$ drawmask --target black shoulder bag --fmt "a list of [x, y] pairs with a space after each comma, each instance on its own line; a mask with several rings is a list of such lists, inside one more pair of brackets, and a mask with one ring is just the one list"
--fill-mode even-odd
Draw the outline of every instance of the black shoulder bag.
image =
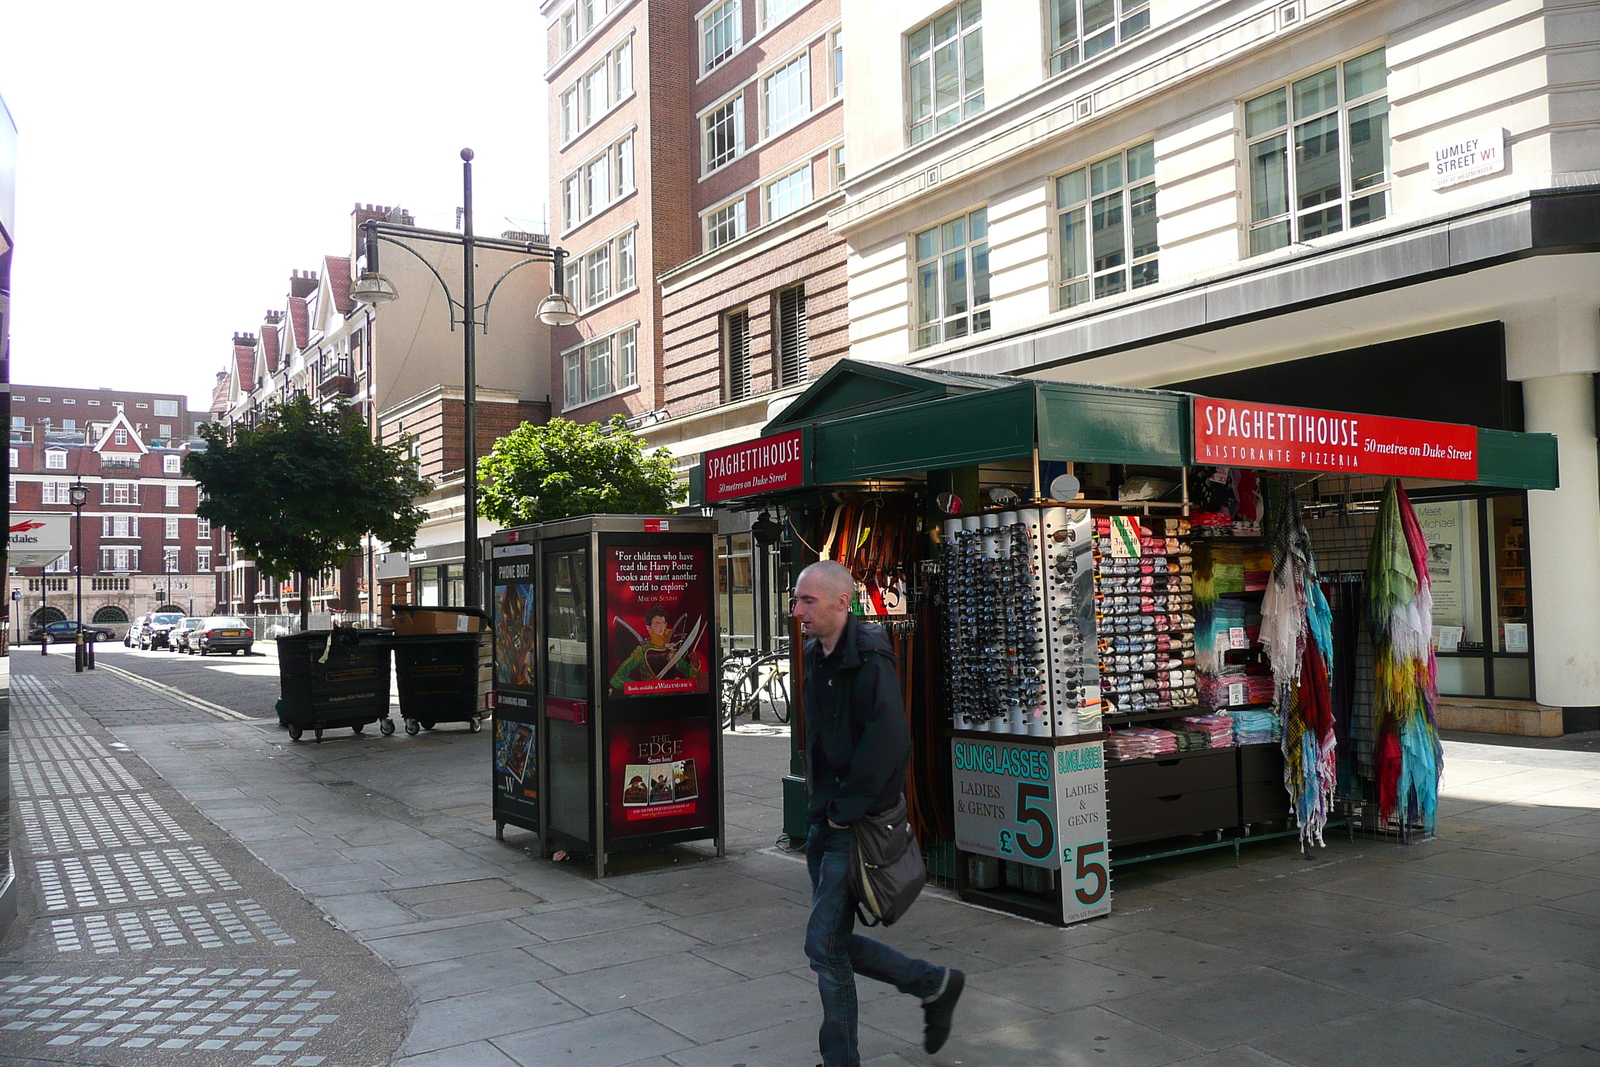
[[915, 834], [909, 822], [906, 797], [902, 794], [896, 804], [885, 812], [865, 816], [853, 824], [850, 879], [859, 917], [865, 926], [891, 926], [910, 909], [926, 882], [926, 869]]

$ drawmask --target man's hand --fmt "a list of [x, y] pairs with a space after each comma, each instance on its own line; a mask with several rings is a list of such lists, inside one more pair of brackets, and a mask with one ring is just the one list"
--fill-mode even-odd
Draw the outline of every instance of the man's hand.
[[829, 826], [835, 829], [849, 829], [847, 825], [838, 824], [830, 819], [828, 822]]

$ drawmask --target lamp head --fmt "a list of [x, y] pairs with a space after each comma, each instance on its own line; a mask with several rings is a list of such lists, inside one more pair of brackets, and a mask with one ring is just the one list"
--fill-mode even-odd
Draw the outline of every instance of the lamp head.
[[551, 326], [570, 326], [578, 321], [579, 313], [575, 303], [565, 293], [552, 293], [544, 298], [540, 303], [537, 310], [537, 316], [542, 323]]
[[352, 285], [350, 291], [351, 297], [359, 302], [374, 306], [381, 306], [397, 299], [398, 294], [393, 284], [382, 274], [375, 271], [364, 271]]
[[77, 507], [82, 507], [88, 502], [89, 496], [89, 490], [87, 486], [80, 483], [73, 485], [69, 490], [69, 499], [72, 506]]

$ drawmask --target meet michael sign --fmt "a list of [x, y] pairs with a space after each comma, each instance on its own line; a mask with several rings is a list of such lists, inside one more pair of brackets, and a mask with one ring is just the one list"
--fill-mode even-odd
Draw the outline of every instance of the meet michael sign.
[[706, 452], [703, 459], [704, 499], [708, 503], [804, 486], [806, 448], [804, 430], [796, 430]]
[[1194, 399], [1194, 462], [1198, 464], [1344, 473], [1451, 481], [1476, 481], [1478, 468], [1478, 430], [1473, 426], [1205, 398]]

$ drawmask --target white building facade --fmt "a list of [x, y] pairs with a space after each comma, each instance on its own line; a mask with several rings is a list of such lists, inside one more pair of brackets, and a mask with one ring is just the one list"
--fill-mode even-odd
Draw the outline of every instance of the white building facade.
[[1441, 686], [1458, 695], [1566, 709], [1568, 729], [1593, 724], [1600, 702], [1600, 482], [1596, 471], [1595, 382], [1600, 356], [1600, 9], [1589, 3], [1519, 0], [1444, 3], [1368, 0], [1182, 3], [1175, 0], [915, 0], [893, 5], [844, 0], [846, 198], [828, 220], [848, 245], [851, 356], [900, 364], [1117, 385], [1182, 388], [1212, 395], [1550, 433], [1559, 436], [1560, 489], [1438, 498], [1438, 521], [1462, 528], [1462, 655], [1441, 660]]

